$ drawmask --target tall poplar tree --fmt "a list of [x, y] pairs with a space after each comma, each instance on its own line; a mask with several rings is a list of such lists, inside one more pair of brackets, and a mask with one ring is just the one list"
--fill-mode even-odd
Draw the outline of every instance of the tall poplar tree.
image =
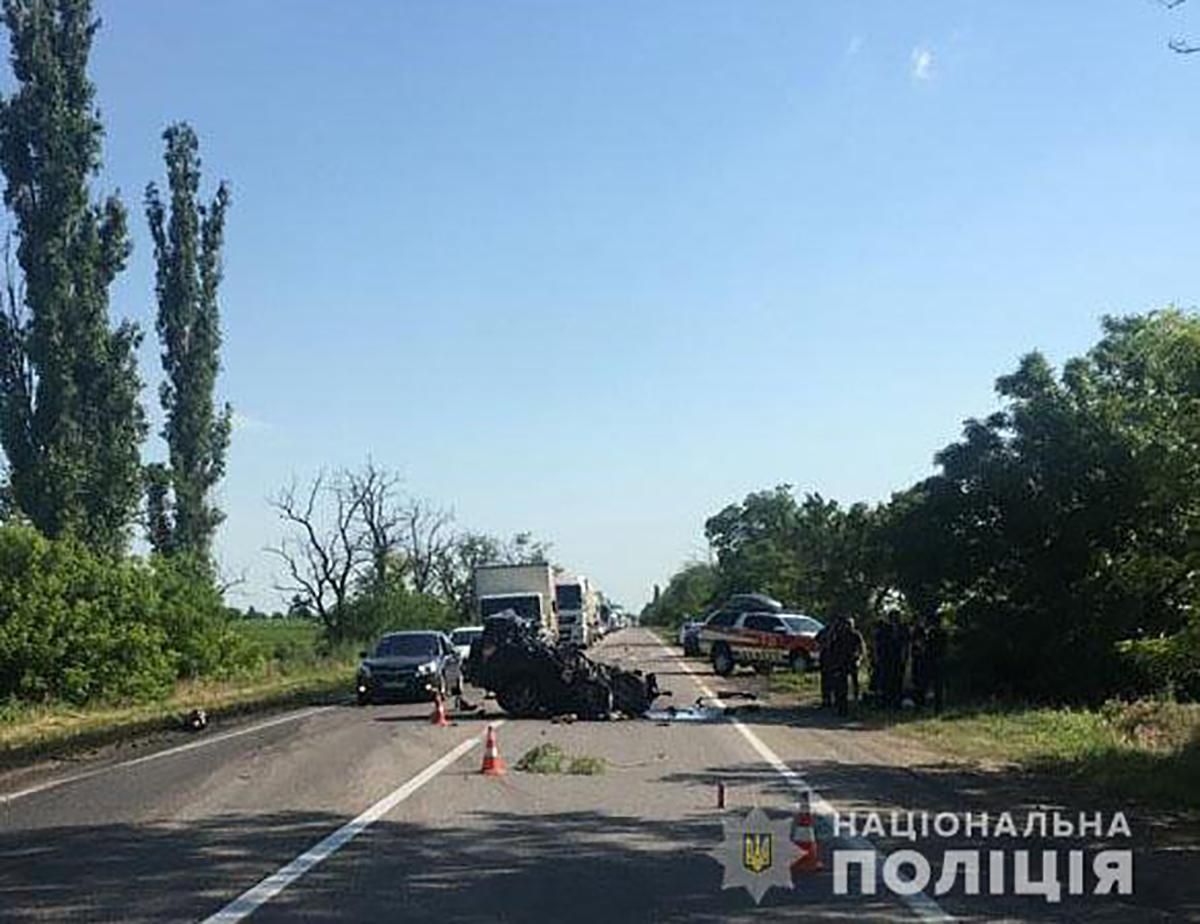
[[221, 341], [218, 300], [225, 215], [230, 200], [227, 185], [222, 182], [210, 204], [198, 202], [201, 164], [196, 134], [185, 122], [169, 126], [164, 133], [170, 213], [154, 183], [148, 185], [145, 196], [146, 213], [154, 243], [158, 308], [157, 329], [162, 347], [162, 364], [166, 376], [159, 394], [167, 417], [163, 435], [169, 447], [168, 495], [161, 469], [154, 470], [148, 479], [152, 544], [161, 552], [182, 552], [208, 559], [213, 536], [224, 516], [211, 499], [211, 491], [223, 475], [231, 428], [231, 408], [227, 403], [218, 411], [214, 397]]
[[131, 323], [109, 326], [108, 291], [130, 254], [124, 207], [115, 195], [93, 204], [88, 183], [99, 170], [103, 131], [86, 67], [97, 26], [89, 0], [4, 0], [3, 17], [9, 32], [16, 91], [0, 100], [0, 167], [5, 179], [4, 201], [15, 218], [16, 257], [21, 285], [11, 287], [0, 324], [0, 437], [8, 462], [12, 503], [49, 537], [72, 533], [98, 550], [121, 551], [135, 517], [141, 490], [139, 447], [147, 432], [135, 359], [141, 333]]

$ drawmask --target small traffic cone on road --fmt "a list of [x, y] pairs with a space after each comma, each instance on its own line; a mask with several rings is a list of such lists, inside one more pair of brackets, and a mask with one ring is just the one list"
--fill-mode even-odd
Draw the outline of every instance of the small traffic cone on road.
[[438, 727], [447, 727], [451, 724], [447, 717], [443, 695], [439, 691], [434, 693], [435, 699], [435, 705], [434, 710], [431, 716], [431, 724]]
[[806, 791], [801, 794], [791, 827], [790, 838], [799, 851], [799, 855], [792, 861], [791, 868], [793, 872], [816, 872], [824, 868], [819, 856], [819, 848], [816, 840], [809, 793]]
[[505, 763], [500, 755], [494, 726], [489, 725], [486, 732], [484, 756], [481, 771], [482, 775], [497, 776], [505, 775], [506, 770]]

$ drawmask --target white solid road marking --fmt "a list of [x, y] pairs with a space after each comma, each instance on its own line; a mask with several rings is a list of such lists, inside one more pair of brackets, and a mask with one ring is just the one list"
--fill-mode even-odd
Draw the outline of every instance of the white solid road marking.
[[17, 791], [0, 795], [0, 805], [4, 805], [25, 797], [107, 773], [175, 755], [262, 730], [270, 727], [305, 718], [336, 707], [323, 706], [311, 708], [219, 734], [135, 758], [54, 779]]
[[[386, 796], [271, 875], [267, 877], [220, 910], [204, 920], [203, 924], [232, 924], [243, 920], [316, 866], [331, 856], [359, 835], [372, 824], [410, 796], [481, 742], [481, 736], [473, 735]], [[503, 725], [503, 719], [489, 724], [494, 728]]]
[[[731, 723], [762, 759], [795, 789], [808, 792], [813, 809], [824, 815], [833, 815], [837, 813], [835, 807], [818, 793], [800, 773], [790, 767], [746, 725], [735, 717], [730, 717]], [[955, 920], [933, 899], [923, 892], [898, 896], [917, 918], [925, 921], [950, 922]], [[680, 657], [659, 639], [661, 646], [668, 656], [677, 662], [691, 677], [703, 694], [722, 710], [725, 705], [687, 661]], [[857, 837], [843, 839], [854, 849], [870, 851], [879, 858], [882, 854], [868, 839]]]

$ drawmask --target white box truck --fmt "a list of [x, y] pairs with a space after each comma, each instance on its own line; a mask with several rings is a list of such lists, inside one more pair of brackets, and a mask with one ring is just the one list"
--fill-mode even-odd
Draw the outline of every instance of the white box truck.
[[490, 616], [510, 610], [540, 626], [543, 634], [552, 641], [558, 638], [558, 624], [553, 571], [548, 563], [518, 565], [496, 564], [477, 566], [474, 573], [475, 594], [481, 623]]
[[598, 636], [598, 594], [587, 577], [582, 575], [559, 575], [556, 580], [556, 598], [560, 639], [582, 647], [590, 645]]

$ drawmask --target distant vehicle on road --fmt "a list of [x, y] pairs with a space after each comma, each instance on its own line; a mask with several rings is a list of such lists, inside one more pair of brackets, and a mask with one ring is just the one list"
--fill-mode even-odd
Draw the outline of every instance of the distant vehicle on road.
[[435, 692], [458, 694], [462, 691], [462, 669], [458, 654], [450, 640], [444, 633], [433, 631], [406, 631], [386, 634], [378, 642], [373, 652], [361, 652], [362, 660], [357, 673], [356, 696], [359, 706], [385, 700], [415, 700], [432, 698]]
[[700, 655], [699, 640], [699, 633], [704, 624], [702, 621], [690, 620], [685, 622], [679, 627], [678, 638], [678, 644], [683, 648], [684, 656], [696, 656]]
[[559, 638], [560, 642], [568, 642], [580, 647], [586, 647], [596, 640], [598, 633], [598, 596], [589, 579], [582, 575], [565, 576], [561, 575], [556, 578], [555, 585]]
[[[794, 671], [809, 671], [818, 664], [819, 654], [816, 635], [824, 626], [820, 621], [804, 614], [785, 612], [776, 602], [758, 595], [738, 595], [717, 611], [711, 614], [699, 631], [697, 638], [699, 653], [711, 660], [715, 672], [723, 677], [730, 674], [738, 664], [749, 664], [762, 672], [777, 667], [786, 667]], [[744, 611], [745, 605], [756, 608]]]
[[480, 623], [484, 624], [489, 616], [511, 611], [540, 626], [540, 635], [554, 642], [558, 637], [558, 623], [553, 570], [547, 562], [517, 565], [493, 564], [476, 567], [474, 573], [475, 596], [478, 602]]
[[450, 639], [458, 654], [460, 662], [465, 662], [469, 656], [472, 643], [481, 637], [483, 630], [482, 626], [463, 626], [454, 629], [450, 634]]

